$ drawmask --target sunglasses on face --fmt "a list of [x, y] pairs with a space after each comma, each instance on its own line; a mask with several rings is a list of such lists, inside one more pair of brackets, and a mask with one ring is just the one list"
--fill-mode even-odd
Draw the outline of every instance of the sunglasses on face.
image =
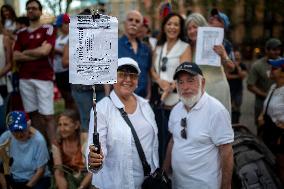
[[182, 118], [180, 123], [182, 128], [181, 132], [181, 136], [183, 139], [187, 139], [187, 135], [186, 130], [187, 124], [186, 117], [184, 118]]
[[162, 60], [162, 62], [161, 71], [165, 72], [167, 70], [167, 66], [166, 65], [168, 61], [168, 58], [167, 57], [163, 57]]
[[129, 76], [131, 80], [137, 80], [138, 76], [138, 74], [136, 73], [127, 72], [123, 71], [117, 71], [117, 75], [120, 79], [121, 78], [125, 79]]

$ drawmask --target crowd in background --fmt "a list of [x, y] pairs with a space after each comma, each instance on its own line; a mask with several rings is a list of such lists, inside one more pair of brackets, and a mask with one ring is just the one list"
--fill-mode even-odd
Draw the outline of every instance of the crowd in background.
[[[90, 113], [93, 106], [93, 91], [92, 86], [69, 83], [69, 27], [70, 19], [68, 14], [61, 14], [57, 16], [54, 23], [48, 24], [41, 24], [42, 6], [38, 0], [28, 0], [26, 6], [27, 16], [17, 17], [13, 8], [8, 4], [1, 6], [0, 43], [0, 111], [0, 144], [9, 141], [10, 149], [10, 155], [13, 161], [2, 158], [2, 170], [0, 174], [0, 188], [7, 188], [7, 183], [3, 175], [7, 174], [5, 166], [8, 160], [10, 177], [6, 179], [13, 188], [47, 188], [51, 187], [65, 189], [73, 187], [82, 189], [91, 187], [92, 173], [88, 172], [85, 163], [86, 155], [87, 133], [89, 129]], [[212, 10], [208, 18], [198, 13], [193, 13], [185, 17], [164, 7], [161, 16], [161, 27], [158, 36], [153, 37], [149, 22], [139, 11], [135, 10], [128, 12], [124, 21], [124, 31], [118, 42], [118, 58], [129, 57], [136, 61], [139, 67], [139, 76], [134, 93], [141, 97], [138, 102], [143, 104], [145, 99], [149, 102], [154, 113], [158, 131], [159, 161], [161, 166], [165, 158], [167, 145], [170, 139], [170, 134], [168, 130], [168, 123], [171, 110], [180, 101], [175, 81], [173, 77], [176, 69], [181, 62], [195, 62], [196, 53], [197, 31], [198, 27], [216, 27], [223, 28], [225, 33], [230, 30], [230, 20], [224, 13], [216, 9]], [[282, 42], [276, 38], [269, 39], [263, 47], [265, 51], [265, 56], [253, 63], [249, 71], [242, 60], [241, 49], [230, 42], [225, 34], [223, 43], [214, 46], [213, 50], [221, 58], [221, 66], [200, 65], [206, 82], [205, 87], [206, 92], [220, 101], [230, 114], [232, 124], [240, 123], [241, 109], [244, 86], [255, 95], [255, 123], [258, 127], [258, 133], [262, 138], [264, 121], [263, 116], [268, 114], [272, 117], [272, 121], [283, 133], [284, 125], [283, 63], [267, 64], [268, 60], [278, 60], [283, 54]], [[64, 111], [58, 115], [54, 115], [54, 88], [58, 89], [64, 102]], [[96, 85], [96, 102], [112, 94], [113, 86], [105, 85]], [[280, 167], [283, 168], [283, 150], [275, 152]], [[81, 14], [91, 14], [90, 10], [86, 9]], [[273, 96], [278, 95], [279, 101], [273, 101]], [[243, 81], [247, 76], [247, 86], [243, 85]], [[283, 170], [279, 177], [284, 181]], [[271, 102], [278, 105], [272, 107]]]

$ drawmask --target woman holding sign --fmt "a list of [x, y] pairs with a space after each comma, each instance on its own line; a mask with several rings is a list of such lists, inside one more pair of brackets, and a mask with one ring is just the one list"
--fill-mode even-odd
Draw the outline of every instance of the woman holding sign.
[[140, 70], [136, 61], [130, 58], [118, 58], [117, 83], [113, 85], [113, 90], [108, 97], [104, 97], [97, 105], [97, 130], [100, 135], [100, 139], [101, 149], [100, 154], [96, 153], [93, 145], [94, 121], [94, 113], [92, 109], [90, 120], [88, 143], [89, 149], [87, 153], [89, 157], [88, 162], [89, 169], [94, 173], [93, 177], [92, 184], [101, 189], [114, 189], [118, 188], [131, 189], [140, 189], [144, 178], [144, 171], [133, 137], [133, 132], [130, 125], [125, 120], [126, 115], [132, 124], [140, 141], [142, 147], [147, 161], [150, 166], [152, 172], [158, 167], [158, 145], [157, 128], [154, 114], [150, 106], [146, 100], [133, 93], [137, 86]]
[[[222, 65], [218, 67], [209, 65], [199, 65], [203, 73], [206, 80], [206, 92], [212, 96], [218, 99], [226, 108], [230, 113], [231, 111], [230, 91], [229, 87], [224, 70], [224, 67], [231, 69], [233, 63], [227, 59], [229, 59], [225, 49], [223, 45], [215, 45], [213, 50], [220, 56], [222, 61]], [[195, 57], [197, 37], [197, 33], [198, 27], [205, 27], [209, 25], [206, 20], [201, 14], [197, 13], [193, 13], [187, 18], [186, 22], [186, 26], [187, 36], [192, 49], [193, 56], [192, 61], [195, 62]]]

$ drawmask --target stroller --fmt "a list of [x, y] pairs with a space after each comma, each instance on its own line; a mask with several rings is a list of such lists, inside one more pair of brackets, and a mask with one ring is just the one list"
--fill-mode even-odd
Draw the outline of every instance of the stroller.
[[234, 165], [232, 187], [234, 189], [282, 189], [283, 187], [280, 181], [275, 172], [275, 158], [271, 151], [266, 147], [264, 143], [251, 133], [248, 128], [242, 125], [233, 125], [234, 133], [235, 135], [233, 145], [232, 143], [234, 154]]

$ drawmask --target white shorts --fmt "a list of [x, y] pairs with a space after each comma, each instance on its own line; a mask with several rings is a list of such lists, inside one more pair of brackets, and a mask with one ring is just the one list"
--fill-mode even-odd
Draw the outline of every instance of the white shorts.
[[21, 95], [24, 108], [27, 113], [35, 111], [37, 111], [43, 115], [53, 115], [54, 113], [54, 102], [53, 97], [54, 99], [54, 93], [53, 88], [54, 90], [54, 85], [52, 81], [47, 81], [32, 79], [20, 79], [19, 85], [20, 93]]

